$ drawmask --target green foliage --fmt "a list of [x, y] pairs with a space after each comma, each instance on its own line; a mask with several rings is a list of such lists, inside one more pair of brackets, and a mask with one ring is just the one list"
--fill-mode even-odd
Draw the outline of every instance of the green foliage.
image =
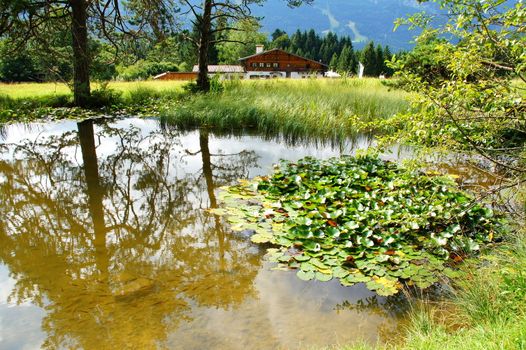
[[176, 72], [180, 70], [177, 64], [172, 62], [164, 62], [139, 60], [135, 64], [124, 67], [122, 66], [117, 67], [118, 74], [118, 78], [126, 81], [139, 80], [144, 80], [152, 77], [161, 73], [168, 72]]
[[116, 105], [120, 102], [121, 98], [121, 93], [108, 87], [108, 84], [103, 84], [96, 90], [92, 91], [88, 103], [88, 107], [93, 108], [100, 108], [106, 106], [111, 106]]
[[480, 249], [479, 244], [490, 242], [500, 226], [491, 209], [475, 204], [470, 196], [459, 190], [451, 179], [411, 172], [372, 156], [355, 157], [349, 157], [320, 160], [305, 158], [295, 163], [283, 161], [271, 176], [258, 179], [251, 183], [231, 187], [222, 195], [229, 221], [234, 224], [233, 230], [254, 230], [253, 241], [257, 243], [272, 243], [282, 248], [268, 250], [271, 260], [298, 270], [297, 274], [300, 279], [326, 281], [336, 277], [344, 285], [362, 283], [382, 296], [396, 294], [404, 281], [426, 289], [442, 276], [456, 277], [459, 273], [447, 266], [456, 258], [472, 254]]
[[[493, 162], [501, 168], [513, 172], [518, 183], [522, 182], [526, 173], [525, 155], [526, 127], [526, 106], [524, 90], [526, 79], [526, 37], [523, 32], [526, 21], [526, 10], [524, 2], [494, 0], [482, 2], [474, 0], [461, 1], [437, 0], [440, 5], [449, 12], [449, 21], [443, 26], [436, 28], [427, 27], [417, 40], [418, 44], [415, 51], [398, 60], [399, 76], [407, 89], [418, 92], [411, 111], [392, 120], [392, 127], [399, 130], [400, 134], [393, 134], [393, 139], [433, 146], [472, 151]], [[409, 18], [406, 22], [413, 26], [428, 25], [431, 20], [421, 15]], [[457, 37], [456, 43], [434, 39], [438, 37]]]
[[416, 44], [413, 50], [398, 56], [388, 65], [394, 70], [399, 72], [397, 76], [402, 78], [398, 80], [399, 86], [405, 86], [409, 89], [416, 86], [412, 79], [417, 79], [421, 82], [438, 86], [445, 81], [450, 79], [452, 75], [451, 71], [447, 68], [447, 62], [442, 55], [438, 55], [440, 50], [446, 50], [446, 47], [451, 47], [449, 43], [444, 39], [439, 39], [429, 33], [426, 33], [417, 38]]
[[254, 19], [246, 19], [236, 23], [234, 27], [236, 30], [229, 31], [226, 35], [226, 41], [217, 45], [219, 64], [239, 64], [239, 59], [253, 54], [256, 45], [261, 44], [267, 47], [267, 42], [266, 35], [259, 32], [260, 26], [258, 22]]
[[34, 81], [39, 81], [39, 74], [35, 63], [33, 59], [28, 55], [24, 53], [20, 54], [12, 55], [2, 55], [2, 58], [0, 60], [0, 81], [9, 82]]

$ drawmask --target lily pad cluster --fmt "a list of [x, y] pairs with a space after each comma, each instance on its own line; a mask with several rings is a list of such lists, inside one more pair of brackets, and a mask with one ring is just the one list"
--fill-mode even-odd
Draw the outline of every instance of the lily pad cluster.
[[451, 265], [480, 250], [480, 244], [490, 242], [500, 226], [491, 209], [475, 203], [468, 194], [460, 190], [451, 178], [410, 171], [374, 156], [362, 156], [319, 160], [308, 157], [296, 162], [281, 161], [271, 176], [258, 178], [225, 188], [220, 195], [223, 205], [216, 213], [225, 214], [234, 231], [249, 232], [254, 243], [270, 243], [269, 257], [281, 267], [296, 269], [299, 279], [327, 281], [336, 278], [344, 285], [349, 286], [358, 283], [365, 283], [367, 287], [381, 295], [391, 295], [397, 293], [404, 283], [425, 289], [444, 276], [453, 277], [459, 273]]

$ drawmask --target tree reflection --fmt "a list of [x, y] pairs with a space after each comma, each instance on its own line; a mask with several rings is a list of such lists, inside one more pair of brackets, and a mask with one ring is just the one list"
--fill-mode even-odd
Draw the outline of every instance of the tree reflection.
[[[16, 284], [9, 298], [17, 302], [29, 300], [47, 310], [42, 327], [48, 333], [44, 348], [154, 348], [162, 345], [170, 331], [192, 316], [192, 306], [228, 308], [238, 306], [246, 297], [255, 294], [252, 286], [260, 259], [259, 253], [244, 239], [228, 235], [220, 218], [208, 213], [204, 209], [217, 206], [214, 188], [244, 176], [247, 169], [255, 164], [255, 154], [248, 152], [217, 156], [210, 153], [207, 131], [200, 131], [200, 150], [192, 154], [183, 149], [174, 130], [166, 130], [145, 135], [137, 128], [119, 128], [106, 124], [99, 125], [95, 134], [93, 121], [85, 121], [77, 124], [78, 130], [10, 146], [4, 153], [11, 154], [0, 161], [0, 216], [0, 260], [9, 267]], [[197, 174], [188, 174], [179, 164], [183, 158], [193, 157], [193, 162], [199, 153], [203, 169]]]

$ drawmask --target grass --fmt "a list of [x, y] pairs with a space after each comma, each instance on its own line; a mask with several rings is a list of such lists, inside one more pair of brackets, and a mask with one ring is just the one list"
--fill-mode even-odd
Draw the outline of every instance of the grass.
[[28, 121], [41, 118], [58, 119], [73, 117], [89, 117], [102, 114], [117, 115], [157, 115], [159, 107], [174, 103], [178, 100], [184, 92], [183, 88], [184, 82], [174, 81], [143, 81], [139, 82], [112, 82], [106, 85], [92, 84], [91, 110], [84, 110], [77, 108], [71, 108], [73, 100], [72, 93], [65, 84], [44, 83], [0, 84], [0, 123], [14, 121]]
[[[67, 95], [71, 97], [71, 91], [69, 86], [63, 83], [18, 83], [10, 84], [0, 83], [0, 95], [6, 96], [12, 99], [32, 99], [46, 97]], [[185, 82], [177, 81], [156, 81], [118, 82], [110, 82], [108, 85], [109, 88], [122, 93], [126, 96], [131, 91], [139, 89], [150, 89], [157, 92], [175, 91], [182, 92], [182, 87]], [[100, 89], [100, 84], [92, 83], [92, 90]]]
[[[169, 81], [113, 82], [105, 88], [93, 85], [94, 106], [107, 106], [102, 112], [106, 114], [132, 114], [163, 115], [168, 122], [181, 127], [193, 127], [208, 126], [226, 130], [251, 128], [270, 134], [282, 133], [293, 138], [314, 137], [335, 140], [365, 131], [375, 131], [378, 120], [387, 118], [409, 106], [406, 101], [407, 93], [397, 90], [390, 90], [377, 79], [299, 80], [282, 79], [267, 81], [231, 81], [223, 83], [223, 92], [206, 94], [191, 94], [182, 89], [185, 82]], [[49, 83], [33, 84], [0, 84], [0, 121], [25, 120], [51, 116], [55, 118], [68, 117], [69, 109], [61, 110], [56, 107], [71, 106], [72, 96], [66, 85]], [[82, 115], [82, 111], [75, 110], [73, 114]]]
[[508, 240], [506, 244], [483, 256], [480, 260], [464, 266], [469, 276], [455, 287], [452, 298], [448, 302], [436, 304], [423, 302], [413, 307], [404, 337], [400, 341], [374, 347], [361, 344], [338, 348], [342, 350], [373, 349], [426, 350], [453, 350], [466, 349], [475, 350], [526, 349], [526, 241], [524, 228]]
[[227, 84], [225, 90], [221, 93], [193, 96], [163, 113], [167, 121], [183, 127], [191, 127], [208, 126], [221, 129], [254, 128], [270, 134], [281, 132], [291, 136], [312, 136], [328, 138], [339, 138], [365, 131], [374, 131], [374, 125], [377, 120], [387, 118], [408, 107], [405, 97], [407, 93], [397, 90], [390, 90], [377, 79], [352, 79], [330, 80], [316, 80], [233, 81]]

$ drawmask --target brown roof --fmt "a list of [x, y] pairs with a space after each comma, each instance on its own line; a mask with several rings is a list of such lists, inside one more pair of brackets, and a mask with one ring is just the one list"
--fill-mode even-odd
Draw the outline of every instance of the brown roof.
[[[208, 72], [211, 73], [244, 73], [245, 71], [243, 67], [239, 65], [208, 65]], [[192, 72], [198, 72], [199, 70], [198, 66], [194, 65]]]
[[250, 58], [256, 57], [262, 55], [272, 52], [276, 51], [280, 51], [286, 54], [297, 57], [304, 60], [314, 62], [323, 66], [328, 67], [326, 64], [310, 59], [294, 54], [288, 52], [284, 50], [277, 48], [259, 53], [254, 54], [243, 58], [240, 58], [239, 61], [244, 61]]

